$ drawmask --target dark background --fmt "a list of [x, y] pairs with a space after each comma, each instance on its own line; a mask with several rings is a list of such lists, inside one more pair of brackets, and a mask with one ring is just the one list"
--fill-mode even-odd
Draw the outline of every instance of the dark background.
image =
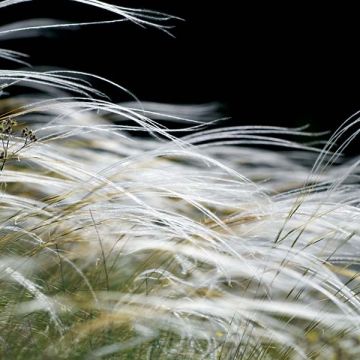
[[[313, 130], [334, 129], [349, 116], [360, 109], [359, 36], [359, 24], [356, 8], [339, 8], [339, 3], [316, 8], [311, 4], [291, 2], [291, 7], [278, 3], [265, 5], [260, 2], [224, 1], [219, 2], [174, 0], [162, 1], [132, 1], [111, 1], [119, 5], [159, 10], [181, 17], [186, 21], [172, 21], [174, 38], [156, 29], [145, 29], [130, 23], [94, 26], [71, 31], [67, 30], [51, 31], [47, 37], [4, 42], [1, 47], [13, 48], [31, 54], [33, 64], [52, 65], [90, 72], [112, 79], [130, 90], [143, 100], [177, 103], [197, 103], [217, 101], [223, 104], [223, 114], [231, 117], [230, 124], [265, 124], [295, 126], [311, 123]], [[86, 6], [73, 5], [68, 1], [40, 0], [32, 3], [1, 10], [1, 24], [17, 19], [43, 16], [76, 21], [84, 21], [115, 18], [115, 16]], [[130, 100], [126, 95], [109, 90], [114, 100]]]

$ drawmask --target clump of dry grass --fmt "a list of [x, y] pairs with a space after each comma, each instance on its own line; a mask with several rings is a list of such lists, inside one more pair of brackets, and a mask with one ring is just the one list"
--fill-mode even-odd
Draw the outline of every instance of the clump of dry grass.
[[[0, 354], [7, 359], [37, 358], [62, 359], [98, 358], [145, 359], [285, 359], [320, 358], [356, 359], [360, 354], [359, 339], [360, 310], [358, 266], [360, 259], [358, 158], [346, 161], [339, 154], [357, 134], [357, 117], [348, 120], [331, 138], [323, 150], [296, 140], [314, 136], [304, 130], [273, 127], [250, 127], [206, 128], [203, 119], [212, 106], [189, 108], [147, 104], [113, 104], [77, 77], [81, 73], [0, 70], [1, 87], [11, 94], [0, 98], [2, 133], [2, 159], [0, 205]], [[76, 1], [103, 8], [131, 21], [144, 25], [170, 18], [161, 14], [124, 9], [93, 0]], [[186, 122], [182, 129], [189, 134], [177, 139], [176, 132], [152, 120], [159, 112], [165, 119]], [[36, 95], [29, 90], [23, 95], [12, 96], [11, 86], [24, 84], [37, 88]], [[0, 8], [22, 2], [5, 0], [0, 3]], [[55, 98], [45, 89], [57, 87], [59, 96]], [[27, 23], [26, 29], [52, 26]], [[141, 139], [131, 135], [144, 131], [150, 135]], [[2, 34], [18, 34], [10, 25]], [[18, 55], [3, 50], [0, 54], [5, 57]]]

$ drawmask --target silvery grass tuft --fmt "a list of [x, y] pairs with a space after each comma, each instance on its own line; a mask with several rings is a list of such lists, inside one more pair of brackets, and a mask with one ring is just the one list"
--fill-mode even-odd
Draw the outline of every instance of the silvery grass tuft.
[[[359, 132], [357, 115], [346, 121], [331, 137], [324, 147], [307, 130], [265, 126], [209, 127], [205, 120], [217, 111], [214, 105], [173, 107], [154, 103], [113, 103], [90, 85], [91, 75], [68, 71], [42, 72], [26, 68], [22, 70], [0, 70], [0, 167], [0, 233], [0, 352], [3, 359], [356, 359], [360, 356], [360, 287], [358, 271], [360, 263], [359, 158], [345, 161], [341, 153]], [[146, 10], [127, 9], [95, 0], [72, 0], [114, 13], [114, 22], [129, 21], [141, 26], [153, 26], [168, 33], [174, 19], [170, 16]], [[38, 18], [0, 27], [0, 39], [36, 35], [47, 28], [74, 26]], [[24, 54], [3, 49], [0, 57], [24, 64]], [[0, 7], [19, 6], [27, 0], [0, 1]], [[188, 135], [179, 138], [171, 122], [177, 121]], [[109, 80], [93, 77], [101, 80], [123, 89]], [[139, 139], [137, 132], [150, 135]], [[165, 120], [160, 125], [153, 118]]]

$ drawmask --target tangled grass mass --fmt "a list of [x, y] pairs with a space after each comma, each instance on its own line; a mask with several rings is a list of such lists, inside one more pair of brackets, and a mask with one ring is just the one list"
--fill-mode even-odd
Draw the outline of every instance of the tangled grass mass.
[[[325, 144], [307, 130], [264, 126], [215, 127], [208, 121], [216, 112], [216, 105], [174, 106], [149, 103], [114, 103], [90, 85], [92, 77], [124, 90], [109, 80], [78, 72], [64, 71], [39, 71], [24, 66], [23, 55], [12, 50], [0, 49], [1, 58], [17, 62], [24, 70], [0, 70], [0, 187], [0, 354], [1, 359], [273, 359], [360, 359], [360, 322], [359, 269], [360, 259], [359, 158], [348, 159], [341, 154], [358, 133], [356, 115], [346, 121]], [[153, 11], [128, 9], [96, 0], [72, 0], [113, 13], [115, 22], [127, 21], [169, 32], [174, 18]], [[0, 39], [35, 35], [48, 29], [75, 25], [39, 19], [19, 22], [0, 27]], [[20, 6], [27, 0], [2, 0], [0, 7]]]

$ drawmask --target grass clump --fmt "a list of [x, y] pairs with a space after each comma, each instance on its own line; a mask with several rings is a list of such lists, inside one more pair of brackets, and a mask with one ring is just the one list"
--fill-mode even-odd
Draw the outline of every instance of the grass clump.
[[[0, 354], [3, 359], [120, 359], [357, 359], [360, 354], [359, 340], [360, 308], [358, 267], [360, 260], [358, 159], [345, 160], [339, 155], [357, 134], [357, 117], [350, 119], [341, 126], [323, 149], [305, 144], [302, 138], [315, 136], [302, 129], [255, 126], [207, 128], [202, 120], [211, 107], [194, 107], [193, 118], [187, 108], [161, 105], [114, 104], [81, 79], [84, 73], [0, 70], [3, 93], [0, 99], [2, 153], [0, 179]], [[172, 17], [153, 12], [122, 8], [99, 1], [76, 1], [98, 7], [141, 25], [153, 25], [168, 32], [163, 23]], [[160, 112], [165, 119], [184, 121], [184, 110], [190, 119], [182, 129], [187, 135], [177, 139], [176, 132], [154, 121], [152, 117]], [[20, 29], [0, 27], [0, 36], [56, 26], [35, 21]], [[28, 90], [20, 95], [11, 95], [12, 86], [26, 84]], [[5, 0], [0, 3], [0, 8], [24, 2]], [[0, 57], [16, 56], [12, 52], [1, 50]], [[143, 138], [132, 135], [144, 132], [150, 135]], [[55, 97], [50, 88], [60, 95]]]

